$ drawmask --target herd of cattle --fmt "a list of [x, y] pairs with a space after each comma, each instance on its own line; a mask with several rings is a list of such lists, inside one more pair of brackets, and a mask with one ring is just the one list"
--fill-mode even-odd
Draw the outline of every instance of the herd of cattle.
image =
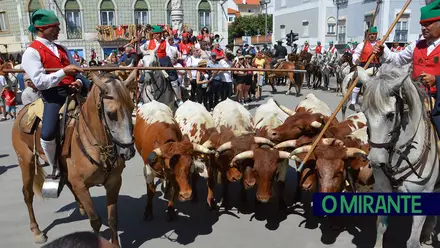
[[[134, 127], [135, 145], [144, 162], [144, 174], [147, 184], [148, 201], [144, 216], [147, 220], [152, 219], [153, 207], [153, 198], [156, 188], [154, 179], [158, 177], [163, 183], [164, 196], [168, 201], [167, 218], [172, 220], [177, 216], [173, 206], [174, 200], [187, 201], [197, 196], [195, 183], [199, 177], [206, 179], [208, 188], [207, 203], [210, 208], [217, 208], [213, 192], [216, 184], [223, 184], [223, 205], [228, 203], [228, 184], [240, 181], [244, 190], [256, 187], [256, 199], [264, 204], [272, 198], [272, 189], [278, 186], [279, 206], [282, 210], [288, 206], [284, 198], [285, 179], [290, 159], [299, 165], [331, 115], [330, 107], [310, 93], [294, 110], [288, 109], [270, 98], [266, 103], [258, 107], [254, 116], [238, 102], [228, 99], [218, 104], [211, 115], [202, 105], [188, 100], [179, 107], [174, 114], [168, 106], [156, 101], [145, 104], [138, 109]], [[366, 121], [364, 114], [359, 112], [340, 122], [333, 121], [307, 162], [301, 169], [294, 166], [298, 174], [298, 187], [307, 191], [332, 192], [367, 190], [372, 183], [372, 172], [365, 158], [369, 151]], [[301, 200], [298, 193], [294, 200]]]

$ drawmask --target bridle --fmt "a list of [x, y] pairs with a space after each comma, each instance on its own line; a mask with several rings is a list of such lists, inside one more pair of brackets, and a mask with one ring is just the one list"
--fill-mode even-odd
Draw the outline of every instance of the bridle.
[[[112, 169], [116, 167], [116, 162], [119, 157], [117, 151], [117, 147], [124, 148], [128, 148], [134, 145], [134, 137], [130, 142], [126, 143], [121, 142], [113, 136], [108, 124], [107, 119], [104, 112], [104, 99], [114, 100], [114, 97], [106, 94], [103, 90], [98, 87], [100, 92], [99, 93], [99, 99], [98, 103], [95, 96], [95, 106], [97, 106], [98, 114], [98, 119], [100, 119], [103, 128], [105, 133], [105, 142], [102, 143], [97, 139], [93, 136], [92, 130], [89, 126], [82, 113], [83, 111], [84, 105], [80, 107], [80, 110], [78, 120], [76, 122], [76, 133], [77, 141], [82, 152], [92, 164], [103, 170], [105, 174], [104, 181], [100, 186], [104, 185], [107, 182], [109, 174], [111, 173]], [[90, 135], [86, 135], [87, 142], [97, 149], [100, 156], [98, 161], [93, 158], [86, 150], [81, 140], [80, 133], [79, 131], [80, 127]], [[111, 78], [107, 80], [104, 84], [108, 83], [110, 81], [115, 80]], [[81, 126], [79, 125], [80, 118], [82, 118]], [[92, 142], [93, 139], [97, 142]]]
[[[145, 73], [148, 73], [150, 77], [150, 81], [149, 81], [148, 85], [154, 85], [149, 92], [153, 96], [152, 100], [148, 94], [147, 89], [145, 86], [143, 90], [146, 96], [150, 102], [160, 99], [167, 90], [169, 86], [171, 88], [171, 84], [168, 79], [167, 81], [166, 79], [165, 85], [161, 88], [153, 79], [152, 81], [155, 72], [151, 71], [145, 71]], [[154, 53], [148, 55], [153, 56], [154, 56], [153, 66], [159, 66], [157, 65], [158, 61], [158, 56]], [[174, 92], [174, 90], [171, 91]]]
[[[429, 123], [423, 119], [423, 113], [421, 113], [418, 122], [417, 127], [412, 137], [405, 143], [397, 147], [397, 143], [399, 140], [402, 128], [404, 131], [409, 121], [404, 116], [406, 109], [406, 105], [405, 100], [402, 96], [401, 87], [399, 94], [395, 93], [391, 95], [396, 98], [395, 108], [396, 110], [394, 126], [389, 134], [388, 132], [389, 142], [383, 143], [376, 143], [369, 140], [369, 144], [371, 148], [386, 149], [389, 155], [387, 164], [383, 165], [379, 165], [385, 175], [390, 181], [393, 190], [396, 191], [408, 177], [414, 174], [420, 179], [427, 162], [428, 156], [431, 149], [430, 139], [431, 135], [431, 129]], [[423, 120], [425, 126], [424, 132], [425, 136], [424, 142], [421, 154], [414, 162], [410, 163], [408, 156], [411, 150], [417, 148], [413, 145], [418, 143], [414, 140]], [[399, 156], [396, 164], [392, 167], [392, 160], [394, 153]], [[402, 173], [408, 169], [411, 170], [398, 179], [395, 178], [396, 175]], [[407, 162], [407, 166], [400, 167], [403, 161]], [[370, 135], [370, 131], [367, 127], [368, 135]], [[372, 165], [377, 168], [378, 165]], [[405, 78], [402, 82], [406, 80]]]

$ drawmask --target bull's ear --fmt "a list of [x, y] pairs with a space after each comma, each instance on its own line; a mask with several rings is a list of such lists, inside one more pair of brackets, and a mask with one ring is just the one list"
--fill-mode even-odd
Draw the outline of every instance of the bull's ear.
[[186, 135], [183, 135], [183, 141], [190, 142], [190, 138], [189, 138], [188, 134], [184, 134]]
[[173, 155], [169, 161], [169, 165], [172, 170], [174, 170], [178, 163], [180, 158], [180, 154], [176, 154], [174, 155]]

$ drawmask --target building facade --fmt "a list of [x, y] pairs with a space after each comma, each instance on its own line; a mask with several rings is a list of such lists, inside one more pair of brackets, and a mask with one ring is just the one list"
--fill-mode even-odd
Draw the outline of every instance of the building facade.
[[[87, 60], [90, 59], [91, 49], [95, 50], [99, 59], [103, 59], [113, 50], [127, 43], [134, 33], [131, 28], [138, 24], [144, 25], [149, 24], [154, 25], [158, 24], [171, 25], [171, 0], [166, 0], [0, 0], [0, 53], [22, 53], [34, 38], [28, 31], [29, 22], [31, 13], [40, 8], [53, 10], [59, 18], [61, 23], [61, 29], [58, 42], [72, 50], [77, 50], [79, 54]], [[193, 29], [196, 36], [203, 27], [208, 27], [209, 31], [227, 39], [227, 7], [224, 0], [185, 0], [181, 2], [184, 10], [184, 19], [183, 24]], [[103, 38], [108, 30], [111, 38]]]
[[[362, 42], [364, 38], [364, 33], [371, 25], [376, 6], [377, 0], [347, 0], [345, 4], [340, 6], [338, 11], [332, 0], [275, 0], [275, 6], [273, 25], [274, 34], [273, 40], [285, 40], [287, 35], [291, 30], [295, 33], [299, 33], [299, 40], [295, 42], [301, 46], [306, 40], [314, 47], [318, 41], [327, 46], [330, 40], [341, 44], [355, 41]], [[420, 15], [421, 1], [412, 1], [393, 31], [391, 33], [387, 41], [397, 41], [401, 43], [417, 40], [421, 32], [420, 23], [419, 25]], [[405, 1], [381, 0], [374, 25], [378, 27], [378, 36], [379, 40], [385, 34], [405, 3]], [[336, 37], [336, 24], [338, 27], [338, 37]], [[294, 16], [295, 21], [292, 21], [292, 16]]]

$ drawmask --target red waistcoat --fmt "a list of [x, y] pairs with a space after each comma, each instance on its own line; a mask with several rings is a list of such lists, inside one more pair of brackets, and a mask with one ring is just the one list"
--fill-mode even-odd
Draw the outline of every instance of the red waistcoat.
[[[159, 59], [160, 58], [166, 57], [166, 42], [168, 41], [163, 40], [162, 42], [161, 40], [158, 48], [156, 52], [156, 53]], [[151, 40], [150, 40], [148, 48], [149, 50], [153, 50], [154, 51], [156, 47], [156, 43], [154, 39], [153, 39]]]
[[398, 52], [403, 50], [403, 47], [399, 46], [396, 48], [392, 47], [391, 50], [393, 52]]
[[[56, 68], [63, 68], [71, 64], [68, 58], [67, 51], [61, 46], [56, 44], [57, 48], [58, 48], [59, 58], [47, 47], [38, 40], [34, 40], [29, 47], [31, 47], [38, 51], [40, 56], [42, 65], [45, 69]], [[68, 85], [75, 81], [74, 77], [66, 75], [58, 84], [57, 86], [61, 86]]]
[[[440, 46], [438, 46], [427, 56], [427, 50], [428, 46], [426, 40], [420, 40], [417, 44], [413, 52], [413, 69], [412, 76], [413, 80], [417, 80], [420, 75], [424, 72], [435, 76], [440, 74]], [[435, 86], [430, 88], [430, 92], [436, 94], [437, 90]]]
[[189, 42], [185, 44], [186, 43], [182, 42], [179, 45], [180, 51], [183, 55], [187, 55], [190, 54], [191, 46], [192, 48], [193, 44]]
[[[359, 59], [361, 63], [366, 63], [371, 55], [372, 55], [373, 51], [373, 47], [369, 41], [366, 41], [364, 44], [363, 50], [361, 56], [360, 54], [360, 59]], [[375, 56], [375, 59], [371, 62], [374, 63], [379, 64], [379, 62], [377, 58]]]
[[305, 45], [303, 50], [306, 52], [308, 52], [309, 48], [308, 44], [306, 47]]
[[317, 46], [315, 49], [315, 53], [320, 54], [321, 54], [322, 48], [322, 46]]

